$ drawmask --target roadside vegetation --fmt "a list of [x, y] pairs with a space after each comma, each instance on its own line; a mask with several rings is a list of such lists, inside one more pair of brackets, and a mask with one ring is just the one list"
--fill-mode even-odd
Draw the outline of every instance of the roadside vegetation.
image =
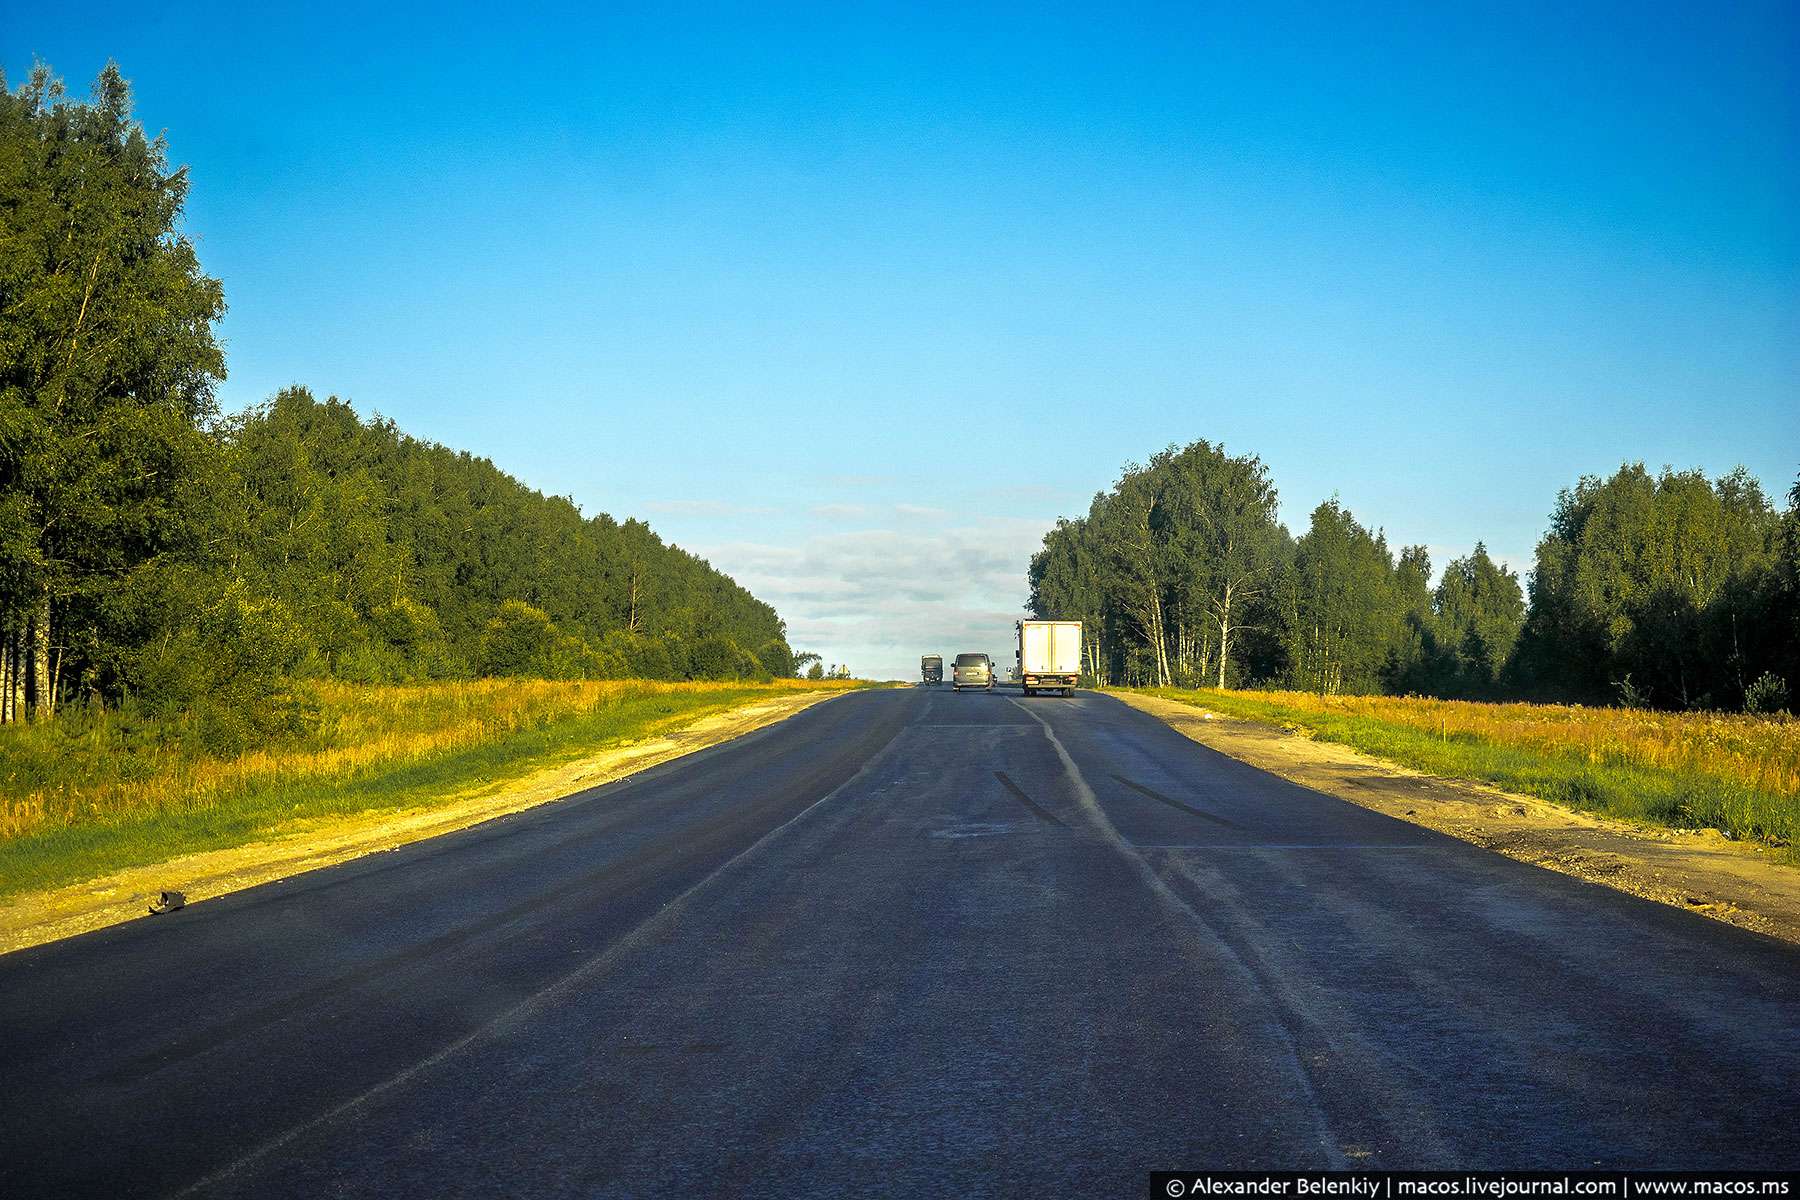
[[205, 273], [181, 222], [190, 180], [133, 116], [127, 80], [109, 63], [86, 102], [70, 99], [48, 67], [36, 67], [15, 89], [0, 85], [0, 241], [6, 248], [0, 301], [0, 724], [49, 719], [61, 709], [125, 706], [162, 728], [183, 724], [220, 754], [310, 735], [303, 698], [310, 680], [373, 684], [487, 678], [726, 680], [793, 678], [818, 656], [793, 652], [777, 612], [704, 560], [662, 540], [642, 521], [582, 512], [570, 498], [541, 494], [481, 457], [410, 437], [391, 422], [293, 385], [243, 413], [221, 414], [215, 400], [226, 362], [214, 328], [226, 309], [222, 284]]
[[843, 681], [693, 682], [485, 679], [392, 685], [321, 681], [305, 688], [311, 732], [279, 744], [220, 755], [209, 750], [191, 720], [161, 721], [145, 717], [132, 706], [67, 712], [50, 721], [0, 727], [0, 895], [64, 884], [184, 854], [239, 845], [291, 832], [301, 821], [388, 809], [417, 809], [677, 727], [746, 703], [796, 691], [840, 690], [861, 685]]
[[1085, 516], [1057, 521], [1029, 565], [1030, 609], [1036, 618], [1083, 621], [1087, 675], [1113, 685], [1292, 689], [1328, 695], [1387, 694], [1488, 701], [1518, 700], [1667, 710], [1769, 713], [1791, 710], [1800, 679], [1800, 481], [1778, 503], [1741, 467], [1719, 476], [1625, 462], [1610, 478], [1584, 477], [1556, 497], [1527, 579], [1491, 557], [1482, 542], [1436, 571], [1424, 546], [1390, 546], [1383, 530], [1365, 525], [1336, 497], [1317, 506], [1297, 537], [1278, 521], [1277, 490], [1262, 461], [1201, 440], [1125, 466], [1114, 488], [1095, 497]]
[[1330, 696], [1308, 692], [1157, 689], [1157, 694], [1227, 715], [1282, 725], [1435, 775], [1482, 781], [1588, 812], [1673, 828], [1718, 828], [1734, 837], [1787, 847], [1788, 861], [1800, 864], [1796, 835], [1800, 828], [1800, 720], [1784, 714], [1769, 716], [1709, 713], [1668, 713], [1616, 708], [1434, 700], [1420, 697]]
[[1, 311], [0, 362], [0, 892], [15, 892], [280, 833], [307, 818], [426, 804], [482, 781], [502, 780], [786, 689], [850, 686], [825, 677], [818, 654], [794, 652], [777, 612], [702, 559], [663, 541], [642, 521], [581, 512], [571, 498], [543, 495], [478, 456], [413, 438], [388, 421], [293, 385], [243, 413], [221, 413], [215, 400], [226, 362], [215, 330], [227, 307], [221, 282], [205, 273], [182, 220], [191, 182], [162, 137], [146, 136], [121, 69], [109, 63], [81, 101], [41, 64], [14, 87], [0, 74]]

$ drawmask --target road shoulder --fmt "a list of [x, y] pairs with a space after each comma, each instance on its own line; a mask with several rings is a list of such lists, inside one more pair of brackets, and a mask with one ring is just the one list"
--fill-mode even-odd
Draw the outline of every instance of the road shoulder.
[[1727, 839], [1716, 830], [1685, 831], [1657, 829], [1588, 814], [1479, 783], [1424, 774], [1299, 732], [1213, 713], [1203, 708], [1141, 693], [1108, 691], [1108, 695], [1156, 717], [1198, 743], [1306, 787], [1533, 864], [1800, 944], [1800, 870], [1771, 859], [1775, 851]]
[[431, 805], [307, 821], [277, 838], [232, 848], [188, 855], [162, 863], [127, 869], [71, 886], [12, 896], [0, 902], [0, 955], [149, 915], [148, 906], [164, 890], [180, 891], [190, 904], [451, 832], [600, 786], [779, 722], [812, 705], [846, 693], [834, 691], [787, 694], [761, 699], [651, 738], [619, 746], [519, 779], [467, 789]]

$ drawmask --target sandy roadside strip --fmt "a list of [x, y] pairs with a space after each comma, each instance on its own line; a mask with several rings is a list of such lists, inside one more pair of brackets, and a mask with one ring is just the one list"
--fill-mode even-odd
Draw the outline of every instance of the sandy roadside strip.
[[447, 833], [599, 786], [770, 725], [843, 691], [780, 694], [702, 719], [684, 728], [621, 746], [517, 780], [471, 788], [433, 806], [310, 820], [277, 838], [233, 848], [195, 854], [43, 892], [25, 893], [0, 902], [0, 954], [146, 916], [149, 903], [163, 890], [178, 890], [192, 903]]
[[1800, 869], [1775, 861], [1780, 851], [1729, 840], [1715, 830], [1685, 831], [1663, 830], [1590, 815], [1479, 783], [1428, 775], [1287, 729], [1216, 714], [1199, 707], [1141, 693], [1107, 693], [1162, 720], [1196, 742], [1307, 787], [1524, 861], [1800, 944]]

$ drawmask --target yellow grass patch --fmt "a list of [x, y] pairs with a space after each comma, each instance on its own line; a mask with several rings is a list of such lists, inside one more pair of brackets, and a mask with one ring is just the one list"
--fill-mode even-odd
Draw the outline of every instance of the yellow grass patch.
[[1289, 691], [1238, 691], [1225, 694], [1301, 712], [1369, 718], [1440, 736], [1470, 736], [1490, 744], [1509, 746], [1606, 767], [1648, 767], [1677, 773], [1708, 775], [1781, 797], [1800, 797], [1800, 721], [1792, 717], [1707, 713], [1672, 713], [1641, 710], [1516, 703], [1501, 704], [1435, 700], [1415, 697], [1331, 696]]
[[[639, 730], [645, 737], [683, 720], [709, 693], [805, 690], [844, 686], [793, 680], [761, 685], [738, 682], [566, 681], [489, 679], [372, 686], [324, 681], [311, 685], [320, 708], [318, 731], [302, 743], [258, 749], [225, 759], [197, 755], [177, 741], [123, 746], [119, 725], [108, 716], [75, 733], [68, 727], [8, 726], [0, 730], [0, 840], [43, 829], [207, 807], [269, 783], [329, 782], [446, 755], [500, 741], [526, 728], [543, 728], [626, 701], [670, 697], [669, 719]], [[43, 779], [45, 757], [60, 759], [68, 767], [54, 779]], [[28, 756], [37, 760], [35, 771], [24, 765]]]

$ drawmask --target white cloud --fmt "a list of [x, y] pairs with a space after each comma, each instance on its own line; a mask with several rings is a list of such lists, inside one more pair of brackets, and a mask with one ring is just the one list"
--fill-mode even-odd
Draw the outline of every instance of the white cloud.
[[1031, 554], [1039, 547], [1046, 527], [1040, 520], [987, 518], [957, 520], [951, 514], [909, 506], [920, 523], [931, 513], [941, 519], [936, 527], [885, 528], [817, 534], [791, 546], [730, 542], [693, 548], [760, 598], [772, 604], [788, 623], [790, 643], [798, 649], [812, 650], [862, 676], [911, 678], [921, 654], [979, 650], [1009, 660], [1014, 621], [1022, 616], [1027, 593], [1026, 571]]

